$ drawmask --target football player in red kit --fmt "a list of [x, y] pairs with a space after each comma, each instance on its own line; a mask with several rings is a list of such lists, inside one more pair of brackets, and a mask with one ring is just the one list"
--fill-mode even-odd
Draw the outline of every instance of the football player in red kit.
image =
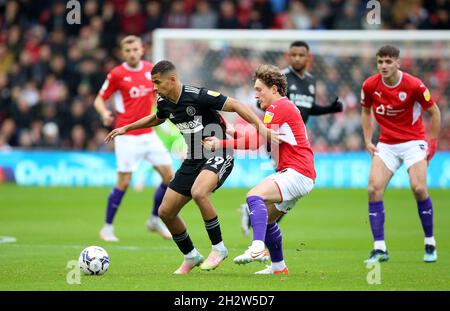
[[[144, 159], [151, 163], [162, 178], [162, 182], [156, 190], [154, 196], [153, 210], [146, 224], [148, 230], [158, 232], [164, 239], [171, 239], [171, 234], [158, 216], [158, 208], [161, 203], [169, 182], [173, 175], [171, 156], [156, 134], [151, 128], [133, 130], [115, 140], [115, 151], [118, 175], [118, 182], [109, 195], [107, 204], [105, 224], [100, 232], [100, 239], [112, 242], [119, 241], [113, 230], [113, 221], [119, 206], [131, 180], [132, 172], [136, 170], [141, 160]], [[143, 46], [140, 38], [135, 36], [127, 36], [121, 42], [120, 46], [125, 62], [111, 70], [94, 102], [94, 106], [101, 117], [104, 126], [111, 126], [114, 120], [112, 112], [107, 108], [106, 103], [110, 98], [114, 98], [116, 117], [114, 124], [115, 128], [121, 127], [149, 115], [156, 97], [154, 88], [151, 78], [151, 71], [154, 65], [149, 62], [142, 60], [143, 52]]]
[[[417, 202], [418, 210], [425, 237], [425, 249], [424, 262], [433, 262], [437, 261], [436, 244], [433, 232], [433, 207], [427, 188], [427, 165], [437, 150], [437, 141], [440, 129], [440, 110], [432, 98], [429, 91], [420, 79], [400, 70], [399, 50], [396, 46], [386, 45], [379, 49], [376, 56], [378, 73], [365, 80], [362, 86], [361, 96], [362, 112], [362, 125], [366, 147], [372, 158], [368, 187], [369, 199], [369, 218], [374, 241], [374, 246], [370, 256], [365, 262], [387, 261], [389, 258], [384, 236], [384, 230], [385, 214], [383, 200], [383, 195], [390, 179], [403, 162], [408, 172], [412, 191]], [[379, 141], [375, 146], [372, 141], [372, 110], [381, 131]], [[430, 137], [427, 141], [422, 118], [423, 110], [430, 114]]]
[[[287, 86], [286, 76], [276, 67], [271, 65], [261, 65], [254, 75], [256, 97], [265, 113], [263, 122], [267, 127], [279, 132], [280, 145], [271, 144], [271, 154], [276, 164], [276, 173], [270, 175], [248, 192], [247, 199], [253, 232], [253, 241], [251, 246], [241, 255], [234, 258], [235, 264], [244, 264], [256, 261], [267, 261], [265, 246], [269, 249], [271, 265], [255, 274], [288, 274], [288, 270], [284, 260], [282, 248], [282, 235], [276, 220], [293, 208], [297, 201], [308, 194], [313, 188], [316, 175], [314, 167], [314, 156], [308, 140], [306, 129], [299, 110], [286, 96]], [[249, 137], [245, 135], [239, 138], [221, 141], [213, 137], [204, 139], [204, 146], [212, 151], [218, 148], [251, 149], [256, 149], [262, 144], [262, 140], [257, 137]]]

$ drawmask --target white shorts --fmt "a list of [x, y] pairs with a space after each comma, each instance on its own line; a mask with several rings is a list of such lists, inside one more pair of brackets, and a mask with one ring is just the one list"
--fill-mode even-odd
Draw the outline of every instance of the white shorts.
[[172, 165], [172, 160], [169, 153], [155, 132], [151, 132], [151, 133], [139, 135], [124, 135], [115, 137], [115, 151], [117, 167], [117, 171], [125, 173], [134, 172], [138, 167], [141, 160], [144, 159], [154, 166], [167, 165]]
[[415, 140], [407, 142], [398, 144], [392, 144], [378, 143], [377, 146], [378, 151], [374, 154], [381, 158], [381, 159], [388, 169], [393, 173], [400, 167], [403, 162], [404, 162], [406, 169], [407, 169], [416, 163], [422, 160], [426, 159], [426, 156], [428, 148], [428, 143], [423, 140]]
[[288, 168], [273, 174], [267, 177], [268, 178], [274, 180], [278, 187], [282, 198], [282, 203], [275, 203], [275, 207], [281, 212], [286, 213], [295, 206], [296, 202], [302, 197], [306, 195], [313, 189], [314, 185], [314, 181], [310, 178], [305, 176], [293, 169]]

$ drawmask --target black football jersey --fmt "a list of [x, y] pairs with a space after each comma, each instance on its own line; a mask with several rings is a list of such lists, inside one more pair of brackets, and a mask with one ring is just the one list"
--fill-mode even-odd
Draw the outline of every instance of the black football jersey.
[[305, 125], [311, 112], [311, 109], [316, 105], [315, 101], [315, 97], [316, 81], [314, 77], [306, 71], [304, 77], [299, 76], [292, 67], [288, 67], [281, 72], [286, 75], [287, 79], [287, 96], [297, 107], [300, 111]]
[[193, 87], [193, 86], [182, 85], [182, 91], [180, 97], [176, 103], [166, 98], [159, 96], [157, 102], [157, 109], [156, 116], [160, 119], [169, 119], [180, 131], [183, 136], [188, 147], [187, 154], [187, 159], [205, 159], [201, 142], [204, 137], [214, 136], [220, 139], [225, 139], [226, 127], [218, 111], [223, 109], [227, 97], [217, 92], [202, 88]]

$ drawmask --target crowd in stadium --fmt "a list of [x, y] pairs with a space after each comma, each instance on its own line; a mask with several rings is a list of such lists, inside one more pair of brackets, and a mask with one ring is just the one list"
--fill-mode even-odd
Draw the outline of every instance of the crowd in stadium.
[[[0, 150], [18, 147], [25, 148], [61, 148], [81, 150], [105, 150], [111, 147], [102, 143], [108, 129], [103, 128], [92, 106], [95, 97], [109, 71], [120, 62], [120, 55], [117, 45], [118, 39], [124, 34], [133, 34], [143, 37], [146, 47], [145, 59], [152, 60], [152, 31], [157, 28], [274, 29], [374, 29], [373, 25], [366, 24], [362, 14], [366, 9], [364, 1], [352, 0], [267, 0], [221, 1], [214, 0], [140, 1], [136, 0], [82, 1], [81, 25], [69, 25], [66, 20], [66, 1], [7, 0], [0, 3]], [[326, 69], [326, 88], [335, 87], [335, 94], [339, 95], [346, 104], [346, 113], [327, 117], [327, 122], [311, 122], [310, 129], [315, 135], [312, 142], [315, 151], [363, 150], [359, 117], [358, 90], [367, 73], [354, 64], [349, 69], [349, 78], [343, 79], [331, 68]], [[450, 3], [444, 0], [424, 1], [381, 1], [382, 19], [379, 29], [450, 29]], [[409, 67], [411, 73], [421, 77], [428, 86], [441, 108], [443, 128], [450, 125], [449, 86], [450, 66], [448, 60], [440, 63], [433, 59], [428, 59]], [[450, 149], [450, 132], [448, 128], [442, 130], [439, 149]], [[342, 86], [342, 80], [349, 83]], [[320, 60], [315, 65], [320, 68]]]

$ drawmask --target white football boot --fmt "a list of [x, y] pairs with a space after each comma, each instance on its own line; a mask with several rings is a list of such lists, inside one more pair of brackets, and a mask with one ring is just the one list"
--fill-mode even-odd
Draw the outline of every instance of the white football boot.
[[172, 239], [172, 236], [170, 232], [160, 218], [152, 215], [147, 221], [146, 224], [147, 229], [151, 232], [156, 232], [160, 234], [164, 239], [168, 240]]
[[114, 228], [112, 224], [105, 224], [101, 230], [100, 233], [100, 239], [104, 241], [111, 242], [118, 242], [119, 240], [115, 234], [114, 233]]

